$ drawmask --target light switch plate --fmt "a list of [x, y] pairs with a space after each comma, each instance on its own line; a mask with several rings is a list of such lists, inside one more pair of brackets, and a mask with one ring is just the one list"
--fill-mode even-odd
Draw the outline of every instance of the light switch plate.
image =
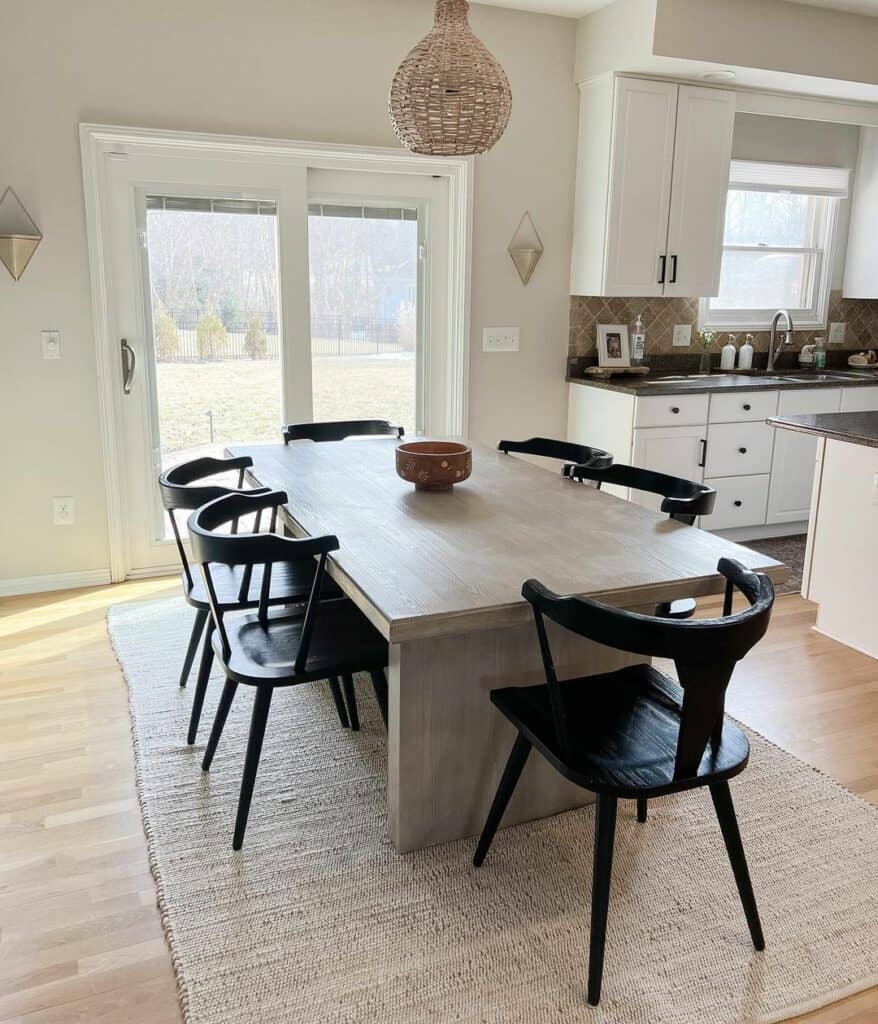
[[41, 335], [42, 353], [44, 359], [49, 360], [61, 359], [61, 355], [60, 332], [56, 330], [42, 330]]
[[846, 326], [846, 322], [832, 322], [829, 329], [828, 344], [843, 344], [845, 340]]
[[68, 496], [64, 497], [52, 497], [53, 525], [60, 526], [70, 526], [74, 524], [75, 515], [74, 498]]
[[483, 331], [483, 352], [519, 352], [520, 332], [520, 327], [486, 327]]
[[675, 347], [689, 347], [691, 343], [692, 325], [681, 325], [677, 324], [674, 328], [672, 345]]

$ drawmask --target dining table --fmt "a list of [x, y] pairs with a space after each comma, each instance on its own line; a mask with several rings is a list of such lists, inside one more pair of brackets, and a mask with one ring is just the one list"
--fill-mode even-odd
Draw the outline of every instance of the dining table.
[[[305, 441], [228, 446], [230, 456], [250, 456], [249, 482], [285, 492], [284, 525], [292, 536], [336, 535], [340, 547], [329, 557], [328, 573], [388, 642], [387, 814], [389, 834], [398, 851], [408, 852], [480, 832], [514, 739], [514, 730], [492, 705], [488, 694], [497, 687], [535, 685], [545, 680], [532, 610], [521, 594], [522, 582], [533, 577], [557, 593], [585, 596], [619, 607], [651, 611], [662, 602], [721, 593], [726, 582], [716, 569], [720, 557], [732, 558], [780, 583], [787, 577], [787, 567], [770, 557], [562, 475], [558, 463], [548, 466], [472, 443], [472, 476], [447, 491], [418, 490], [395, 474], [396, 439], [372, 438], [325, 443]], [[557, 774], [542, 757], [530, 758], [504, 818], [504, 825], [545, 817], [589, 802], [590, 794]], [[555, 666], [560, 679], [603, 674], [646, 659], [584, 639], [548, 623]]]

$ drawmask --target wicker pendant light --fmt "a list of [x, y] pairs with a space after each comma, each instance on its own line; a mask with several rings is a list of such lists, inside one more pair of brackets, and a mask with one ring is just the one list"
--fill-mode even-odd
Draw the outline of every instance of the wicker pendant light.
[[507, 126], [511, 110], [511, 91], [504, 70], [468, 26], [468, 0], [437, 0], [433, 29], [410, 52], [398, 69], [391, 86], [388, 108], [394, 130], [407, 149], [420, 154], [446, 156], [472, 155], [485, 152], [497, 142]]

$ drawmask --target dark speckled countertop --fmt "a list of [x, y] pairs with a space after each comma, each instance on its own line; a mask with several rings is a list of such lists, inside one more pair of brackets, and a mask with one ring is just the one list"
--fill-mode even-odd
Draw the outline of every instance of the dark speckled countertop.
[[767, 422], [773, 426], [871, 447], [878, 447], [878, 412], [863, 412], [812, 414], [769, 418]]
[[878, 370], [828, 370], [822, 373], [811, 371], [801, 373], [780, 370], [770, 376], [764, 371], [749, 375], [733, 373], [690, 376], [660, 374], [639, 376], [620, 376], [609, 378], [577, 377], [567, 376], [568, 382], [637, 396], [674, 395], [753, 390], [789, 390], [805, 388], [859, 387], [878, 384]]

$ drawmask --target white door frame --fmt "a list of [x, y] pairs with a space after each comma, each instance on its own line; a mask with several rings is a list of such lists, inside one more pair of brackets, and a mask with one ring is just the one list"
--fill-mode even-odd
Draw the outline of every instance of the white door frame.
[[132, 155], [177, 156], [214, 154], [225, 159], [239, 158], [294, 161], [309, 168], [431, 175], [449, 179], [449, 248], [447, 374], [445, 390], [445, 434], [466, 436], [468, 412], [470, 268], [474, 160], [470, 158], [429, 158], [390, 148], [349, 146], [237, 136], [80, 124], [80, 138], [96, 350], [99, 403], [106, 496], [111, 580], [117, 582], [125, 579], [129, 571], [125, 529], [123, 489], [119, 469], [122, 452], [121, 362], [119, 340], [114, 334], [104, 236], [106, 220], [104, 175], [105, 161]]

